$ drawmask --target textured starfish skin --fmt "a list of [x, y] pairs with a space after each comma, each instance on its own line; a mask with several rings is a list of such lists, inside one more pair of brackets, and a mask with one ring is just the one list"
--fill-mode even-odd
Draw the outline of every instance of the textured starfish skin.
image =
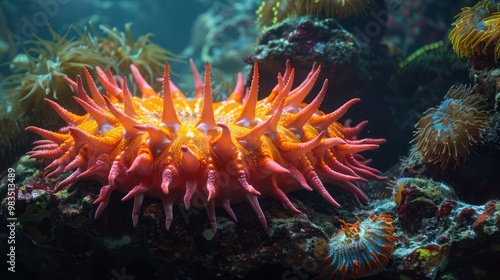
[[213, 103], [210, 79], [210, 68], [208, 62], [203, 83], [193, 63], [193, 74], [195, 78], [195, 97], [189, 100], [169, 79], [169, 65], [165, 65], [162, 91], [159, 95], [142, 77], [136, 68], [132, 66], [136, 84], [143, 97], [135, 97], [130, 94], [125, 77], [115, 80], [111, 72], [97, 68], [97, 75], [107, 94], [100, 94], [86, 69], [86, 78], [92, 97], [85, 92], [80, 76], [74, 81], [67, 79], [77, 94], [76, 100], [88, 113], [83, 116], [73, 114], [52, 101], [46, 101], [69, 124], [57, 133], [30, 126], [27, 131], [36, 133], [46, 139], [35, 142], [35, 148], [27, 154], [34, 158], [54, 160], [45, 169], [47, 177], [57, 177], [64, 172], [74, 171], [56, 187], [56, 191], [69, 186], [81, 179], [97, 179], [104, 185], [95, 203], [99, 205], [96, 212], [96, 218], [106, 208], [112, 191], [117, 190], [126, 194], [122, 200], [135, 199], [131, 218], [136, 226], [144, 195], [162, 200], [166, 216], [167, 230], [173, 218], [172, 205], [205, 207], [214, 232], [217, 226], [214, 207], [221, 206], [236, 220], [230, 205], [245, 202], [249, 204], [265, 229], [267, 224], [257, 199], [271, 196], [282, 202], [284, 206], [295, 212], [299, 212], [285, 194], [300, 189], [314, 190], [335, 207], [339, 206], [324, 187], [322, 181], [331, 182], [348, 190], [357, 202], [368, 203], [368, 197], [352, 182], [366, 182], [365, 178], [381, 180], [380, 172], [366, 165], [366, 160], [357, 153], [377, 148], [385, 139], [356, 139], [366, 122], [354, 127], [345, 127], [336, 121], [360, 99], [352, 99], [333, 112], [326, 114], [318, 110], [326, 92], [327, 80], [320, 92], [310, 104], [303, 103], [303, 99], [309, 94], [319, 74], [320, 68], [314, 65], [306, 80], [293, 90], [294, 71], [288, 62], [285, 75], [278, 74], [278, 84], [266, 99], [258, 100], [258, 64], [254, 65], [252, 86], [245, 92], [241, 75], [233, 93], [225, 101]]

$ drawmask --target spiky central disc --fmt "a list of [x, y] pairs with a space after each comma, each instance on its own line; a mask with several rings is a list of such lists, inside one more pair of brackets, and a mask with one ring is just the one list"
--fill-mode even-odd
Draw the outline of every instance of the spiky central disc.
[[83, 116], [72, 114], [51, 100], [46, 101], [69, 125], [58, 133], [28, 126], [27, 130], [38, 134], [47, 139], [35, 142], [36, 147], [29, 153], [30, 157], [54, 160], [46, 168], [46, 177], [56, 177], [67, 171], [74, 170], [71, 175], [58, 184], [56, 191], [73, 184], [82, 178], [95, 178], [104, 185], [95, 203], [99, 203], [96, 217], [107, 207], [111, 192], [116, 189], [126, 194], [123, 200], [134, 198], [133, 223], [136, 224], [144, 196], [156, 197], [163, 202], [166, 218], [166, 228], [170, 227], [173, 217], [172, 209], [174, 204], [205, 207], [214, 232], [216, 228], [215, 206], [221, 206], [236, 220], [230, 205], [246, 201], [254, 211], [265, 229], [266, 221], [257, 199], [271, 196], [282, 202], [284, 206], [295, 212], [299, 212], [285, 194], [301, 188], [316, 191], [334, 206], [339, 206], [324, 187], [322, 179], [346, 188], [358, 202], [366, 203], [369, 199], [352, 181], [364, 182], [366, 178], [383, 179], [376, 170], [365, 165], [365, 160], [358, 152], [377, 148], [383, 139], [355, 139], [366, 123], [353, 127], [344, 127], [336, 121], [359, 99], [352, 99], [335, 111], [327, 114], [317, 110], [326, 94], [327, 80], [320, 92], [310, 104], [301, 103], [311, 90], [321, 70], [314, 64], [306, 80], [293, 90], [294, 71], [288, 62], [285, 75], [278, 75], [278, 83], [267, 98], [258, 101], [258, 64], [255, 64], [251, 87], [245, 92], [241, 74], [233, 93], [224, 101], [213, 104], [210, 80], [210, 68], [207, 62], [204, 83], [192, 64], [196, 92], [193, 99], [189, 99], [169, 80], [169, 66], [165, 66], [161, 96], [149, 86], [134, 65], [132, 69], [137, 86], [142, 94], [142, 98], [130, 96], [125, 78], [118, 78], [119, 84], [110, 72], [97, 68], [97, 75], [107, 94], [101, 94], [85, 68], [86, 77], [92, 98], [84, 91], [80, 76], [76, 82], [67, 79], [79, 96], [74, 98], [88, 113]]

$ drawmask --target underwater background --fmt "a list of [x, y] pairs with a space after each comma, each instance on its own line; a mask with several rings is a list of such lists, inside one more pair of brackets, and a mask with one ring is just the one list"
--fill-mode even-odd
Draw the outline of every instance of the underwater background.
[[[357, 279], [498, 279], [500, 258], [500, 142], [499, 138], [500, 86], [500, 1], [368, 0], [209, 1], [113, 0], [0, 0], [0, 195], [2, 214], [0, 221], [0, 250], [3, 264], [0, 279], [253, 279]], [[214, 224], [202, 207], [173, 206], [173, 221], [167, 222], [165, 205], [153, 195], [125, 201], [123, 193], [106, 194], [103, 180], [81, 180], [70, 172], [77, 162], [63, 162], [54, 170], [51, 162], [65, 155], [41, 151], [62, 145], [62, 133], [91, 142], [96, 139], [67, 128], [112, 113], [96, 113], [83, 89], [91, 95], [93, 79], [97, 90], [108, 95], [99, 107], [116, 101], [110, 91], [124, 91], [126, 82], [133, 96], [146, 96], [134, 68], [155, 91], [163, 94], [164, 65], [168, 61], [171, 81], [189, 98], [199, 98], [195, 67], [203, 77], [207, 61], [210, 65], [212, 98], [215, 103], [235, 97], [238, 86], [249, 93], [258, 64], [258, 97], [259, 101], [286, 87], [290, 72], [286, 61], [293, 67], [292, 90], [308, 85], [311, 94], [301, 100], [297, 115], [324, 93], [319, 111], [340, 114], [333, 124], [350, 151], [342, 153], [332, 147], [324, 148], [331, 155], [334, 183], [323, 182], [328, 193], [342, 206], [336, 207], [319, 191], [278, 189], [272, 196], [259, 198], [263, 221], [251, 200], [233, 205], [231, 211], [216, 207]], [[303, 126], [313, 126], [314, 118], [323, 113], [311, 114]], [[101, 176], [92, 165], [99, 167], [98, 159], [86, 168]], [[270, 177], [279, 178], [280, 168], [275, 166]], [[156, 129], [134, 126], [153, 135]], [[285, 109], [274, 101], [276, 115]], [[125, 104], [118, 109], [134, 117]], [[85, 121], [77, 117], [91, 115]]]

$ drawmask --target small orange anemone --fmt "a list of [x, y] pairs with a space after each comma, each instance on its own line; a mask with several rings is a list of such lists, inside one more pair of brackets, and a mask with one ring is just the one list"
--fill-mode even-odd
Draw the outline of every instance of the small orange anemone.
[[395, 203], [399, 205], [401, 203], [402, 199], [402, 195], [403, 189], [404, 191], [406, 187], [406, 183], [412, 179], [413, 178], [393, 178], [393, 179], [389, 181], [387, 189], [393, 190], [392, 191], [393, 198]]
[[462, 86], [460, 87], [452, 87], [448, 92], [443, 102], [437, 107], [428, 109], [415, 126], [416, 128], [415, 137], [411, 143], [416, 143], [413, 150], [418, 153], [423, 161], [427, 163], [436, 164], [445, 167], [452, 163], [458, 164], [460, 160], [468, 156], [478, 144], [482, 142], [482, 136], [489, 126], [489, 112], [488, 105], [484, 99], [480, 95], [471, 94], [470, 88]]
[[359, 220], [355, 223], [347, 223], [341, 220], [342, 228], [330, 239], [330, 251], [329, 255], [320, 266], [318, 278], [319, 278], [331, 273], [331, 279], [355, 279], [377, 274], [388, 264], [390, 256], [394, 248], [396, 240], [394, 235], [393, 220], [389, 215], [377, 215], [371, 214], [367, 219], [361, 222]]

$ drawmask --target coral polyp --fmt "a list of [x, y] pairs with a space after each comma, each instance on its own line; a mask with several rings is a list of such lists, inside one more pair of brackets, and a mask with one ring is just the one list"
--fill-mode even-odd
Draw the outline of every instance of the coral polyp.
[[500, 23], [500, 4], [496, 1], [482, 0], [472, 7], [464, 7], [461, 13], [455, 16], [456, 20], [453, 24], [454, 27], [450, 33], [449, 38], [452, 44], [454, 51], [461, 57], [465, 57], [469, 58], [475, 55], [479, 55], [486, 54], [489, 48], [493, 49], [495, 60], [500, 57], [500, 31], [498, 27]]
[[459, 87], [452, 87], [448, 92], [443, 102], [438, 106], [427, 110], [422, 118], [417, 122], [416, 126], [415, 138], [411, 141], [416, 144], [413, 149], [419, 154], [421, 159], [427, 163], [439, 165], [443, 167], [450, 165], [456, 166], [462, 160], [473, 151], [476, 145], [481, 143], [483, 135], [489, 126], [489, 114], [490, 110], [486, 101], [483, 97], [471, 93], [471, 89], [464, 86]]
[[339, 207], [321, 181], [330, 182], [347, 189], [357, 202], [368, 203], [368, 198], [355, 182], [367, 182], [366, 178], [381, 180], [380, 172], [366, 165], [367, 161], [359, 152], [376, 149], [385, 139], [356, 139], [366, 122], [354, 127], [345, 127], [336, 121], [360, 99], [352, 99], [333, 112], [326, 114], [318, 109], [326, 93], [327, 80], [320, 92], [310, 104], [303, 103], [304, 98], [309, 94], [322, 68], [314, 65], [309, 76], [297, 87], [292, 89], [295, 72], [288, 62], [284, 75], [278, 74], [278, 84], [266, 98], [257, 101], [259, 76], [256, 62], [251, 85], [246, 95], [241, 75], [233, 93], [226, 100], [214, 103], [212, 99], [210, 68], [207, 61], [204, 83], [193, 64], [193, 75], [195, 79], [195, 97], [189, 100], [169, 79], [169, 65], [165, 65], [161, 97], [145, 80], [133, 64], [132, 69], [137, 86], [143, 98], [131, 96], [125, 77], [118, 84], [111, 75], [98, 71], [98, 77], [107, 94], [101, 95], [91, 78], [88, 82], [92, 98], [86, 94], [80, 76], [72, 84], [78, 96], [74, 98], [88, 113], [82, 116], [71, 113], [53, 101], [46, 101], [69, 125], [55, 132], [32, 126], [25, 129], [46, 138], [35, 142], [36, 146], [29, 154], [33, 158], [52, 161], [45, 169], [45, 177], [56, 177], [73, 170], [71, 174], [57, 185], [56, 192], [83, 179], [96, 179], [104, 185], [95, 203], [99, 205], [96, 212], [96, 218], [104, 211], [114, 190], [126, 193], [122, 200], [135, 199], [132, 213], [133, 225], [137, 224], [142, 202], [145, 196], [162, 200], [166, 218], [165, 225], [169, 229], [173, 219], [173, 205], [205, 207], [214, 233], [217, 229], [215, 206], [221, 206], [236, 221], [231, 205], [246, 201], [256, 214], [263, 227], [267, 227], [266, 219], [259, 203], [259, 199], [272, 196], [293, 212], [300, 212], [287, 197], [287, 193], [301, 189], [314, 190], [335, 207]]
[[355, 223], [347, 223], [343, 220], [339, 220], [343, 227], [330, 239], [330, 251], [329, 255], [323, 262], [318, 272], [319, 275], [324, 275], [331, 274], [331, 279], [354, 279], [369, 276], [379, 273], [388, 263], [396, 241], [394, 234], [393, 221], [389, 215], [379, 215], [371, 214], [368, 218], [361, 222], [359, 220]]

